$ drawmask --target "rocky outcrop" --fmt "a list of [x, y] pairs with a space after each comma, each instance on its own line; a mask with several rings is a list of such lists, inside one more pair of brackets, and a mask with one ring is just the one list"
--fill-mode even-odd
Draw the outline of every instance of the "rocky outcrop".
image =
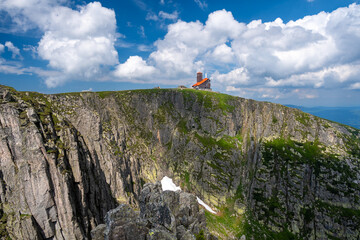
[[106, 224], [100, 225], [92, 231], [92, 236], [94, 240], [113, 239], [155, 239], [181, 240], [204, 239], [217, 239], [209, 233], [206, 227], [206, 220], [204, 210], [200, 209], [195, 196], [186, 192], [162, 191], [160, 183], [158, 181], [156, 184], [148, 183], [141, 192], [139, 201], [140, 207], [140, 213], [134, 211], [128, 204], [121, 204], [115, 209], [108, 212], [105, 218]]
[[90, 237], [90, 230], [101, 222], [107, 211], [115, 207], [116, 202], [111, 193], [110, 188], [100, 167], [96, 154], [91, 154], [87, 145], [80, 133], [66, 120], [58, 121], [55, 114], [37, 105], [32, 105], [14, 96], [13, 101], [6, 101], [11, 98], [4, 99], [1, 104], [0, 125], [0, 176], [1, 186], [0, 190], [1, 208], [6, 216], [6, 234], [15, 239], [81, 239]]
[[140, 191], [146, 183], [155, 182], [165, 175], [170, 176], [188, 192], [194, 193], [207, 203], [220, 211], [219, 216], [207, 215], [209, 229], [220, 238], [237, 238], [244, 236], [257, 239], [286, 237], [311, 239], [340, 238], [354, 239], [359, 238], [360, 194], [360, 130], [321, 119], [294, 109], [275, 104], [249, 100], [217, 93], [184, 89], [157, 89], [111, 92], [46, 95], [30, 92], [18, 92], [8, 87], [0, 87], [0, 234], [17, 239], [36, 239], [51, 238], [56, 239], [91, 238], [90, 231], [103, 222], [107, 212], [120, 204], [126, 203], [138, 208], [140, 204]]

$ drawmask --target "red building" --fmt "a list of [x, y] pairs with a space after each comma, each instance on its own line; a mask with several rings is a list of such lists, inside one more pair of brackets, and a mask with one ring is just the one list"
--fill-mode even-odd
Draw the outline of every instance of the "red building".
[[205, 79], [202, 78], [203, 76], [201, 72], [198, 72], [197, 75], [197, 83], [195, 83], [195, 84], [191, 86], [196, 89], [207, 89], [211, 90], [211, 88], [210, 79], [208, 78], [203, 78]]

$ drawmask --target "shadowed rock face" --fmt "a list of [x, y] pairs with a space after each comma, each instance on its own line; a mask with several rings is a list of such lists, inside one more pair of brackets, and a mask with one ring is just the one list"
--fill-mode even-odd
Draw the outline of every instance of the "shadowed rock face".
[[141, 191], [139, 203], [140, 207], [140, 213], [134, 211], [129, 205], [123, 204], [108, 212], [105, 219], [106, 224], [99, 225], [96, 229], [92, 231], [92, 237], [97, 240], [110, 239], [135, 239], [139, 240], [152, 239], [178, 239], [186, 240], [195, 239], [201, 235], [205, 239], [217, 239], [209, 233], [206, 227], [206, 220], [203, 208], [199, 211], [199, 206], [194, 195], [184, 192], [162, 191], [160, 183], [158, 182], [155, 184], [149, 183], [145, 185], [143, 190]]
[[[222, 238], [229, 239], [237, 236], [277, 238], [282, 236], [311, 239], [332, 237], [355, 239], [359, 237], [360, 202], [360, 157], [359, 130], [327, 121], [281, 105], [254, 101], [211, 92], [205, 92], [186, 89], [182, 90], [153, 89], [118, 92], [78, 93], [47, 95], [30, 92], [18, 92], [6, 87], [0, 87], [0, 235], [19, 239], [35, 239], [50, 238], [57, 239], [90, 238], [90, 231], [103, 222], [105, 214], [122, 202], [138, 207], [141, 201], [140, 192], [145, 183], [157, 181], [165, 175], [170, 176], [188, 192], [193, 192], [208, 204], [220, 210], [220, 216], [208, 216], [208, 228]], [[172, 229], [172, 219], [165, 218], [158, 220]]]

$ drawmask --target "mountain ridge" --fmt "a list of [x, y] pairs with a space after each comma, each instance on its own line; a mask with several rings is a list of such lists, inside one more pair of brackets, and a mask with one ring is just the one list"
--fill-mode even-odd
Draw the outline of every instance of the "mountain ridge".
[[[165, 176], [170, 176], [185, 189], [196, 194], [208, 204], [222, 212], [218, 217], [206, 214], [209, 230], [221, 239], [235, 238], [244, 235], [249, 238], [261, 239], [265, 238], [274, 239], [284, 237], [311, 239], [329, 237], [354, 239], [360, 235], [356, 227], [360, 210], [359, 201], [359, 185], [360, 133], [357, 129], [335, 123], [277, 104], [250, 100], [218, 93], [188, 89], [154, 89], [113, 92], [91, 92], [45, 95], [33, 92], [18, 92], [8, 88], [0, 87], [1, 113], [0, 121], [2, 141], [0, 145], [3, 152], [1, 180], [1, 211], [8, 221], [1, 223], [7, 234], [15, 238], [34, 239], [48, 238], [69, 239], [73, 236], [80, 238], [91, 238], [90, 231], [102, 222], [106, 213], [120, 203], [129, 203], [137, 207], [140, 192], [144, 183], [155, 182]], [[36, 198], [34, 192], [40, 192]]]

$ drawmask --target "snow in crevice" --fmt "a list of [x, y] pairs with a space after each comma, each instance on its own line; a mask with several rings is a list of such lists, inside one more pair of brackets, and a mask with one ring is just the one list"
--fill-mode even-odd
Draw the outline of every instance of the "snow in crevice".
[[180, 190], [181, 192], [181, 188], [177, 186], [174, 184], [172, 179], [166, 176], [161, 180], [162, 190], [164, 191], [168, 190], [172, 191], [176, 191]]
[[[181, 192], [181, 188], [177, 186], [173, 183], [172, 179], [166, 176], [161, 180], [162, 190], [165, 191], [167, 190], [172, 191], [176, 191], [180, 190]], [[196, 197], [199, 204], [203, 206], [206, 210], [214, 214], [216, 214], [217, 213], [213, 210], [212, 210], [210, 206], [209, 206], [200, 199], [201, 198]]]
[[209, 206], [200, 199], [201, 198], [196, 197], [199, 204], [203, 206], [206, 210], [214, 214], [215, 214], [217, 213], [213, 210], [212, 210], [210, 206]]

